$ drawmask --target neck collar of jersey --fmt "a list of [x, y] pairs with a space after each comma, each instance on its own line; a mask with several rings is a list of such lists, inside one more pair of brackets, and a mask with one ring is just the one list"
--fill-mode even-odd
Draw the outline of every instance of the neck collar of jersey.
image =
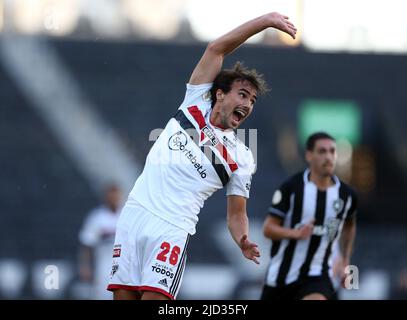
[[[303, 180], [304, 178], [304, 183], [314, 183], [309, 179], [310, 173], [310, 169], [308, 168], [304, 171]], [[331, 178], [335, 184], [333, 185], [338, 187], [340, 185], [340, 181], [338, 177], [336, 175], [332, 175]], [[329, 188], [333, 186], [328, 187]]]

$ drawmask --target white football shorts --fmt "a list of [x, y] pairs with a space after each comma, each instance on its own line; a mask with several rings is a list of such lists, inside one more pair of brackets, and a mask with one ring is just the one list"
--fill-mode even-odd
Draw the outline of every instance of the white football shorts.
[[123, 289], [135, 291], [150, 291], [162, 293], [171, 299], [176, 299], [181, 284], [187, 256], [186, 251], [190, 236], [188, 232], [172, 224], [148, 211], [140, 205], [131, 203], [131, 205], [126, 204], [122, 211], [117, 224], [115, 242], [113, 250], [113, 261], [108, 290]]

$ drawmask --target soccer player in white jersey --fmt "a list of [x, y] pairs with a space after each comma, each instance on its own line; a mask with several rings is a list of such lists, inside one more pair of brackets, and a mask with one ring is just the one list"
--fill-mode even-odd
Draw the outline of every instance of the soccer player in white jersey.
[[114, 241], [117, 221], [119, 217], [121, 209], [122, 194], [118, 186], [112, 184], [106, 187], [104, 191], [104, 203], [93, 210], [87, 215], [79, 234], [80, 247], [79, 264], [79, 274], [82, 281], [87, 283], [91, 283], [91, 289], [90, 298], [101, 300], [112, 299], [112, 294], [106, 290], [109, 279], [109, 271], [111, 267], [111, 252]]
[[186, 260], [186, 250], [189, 237], [194, 234], [199, 212], [207, 198], [217, 190], [226, 187], [228, 227], [232, 237], [240, 248], [244, 257], [258, 263], [259, 251], [256, 244], [250, 241], [248, 235], [248, 219], [246, 211], [246, 203], [249, 193], [252, 175], [255, 169], [254, 159], [251, 152], [236, 136], [234, 132], [251, 113], [258, 95], [264, 93], [266, 86], [262, 77], [253, 70], [249, 70], [238, 64], [231, 70], [221, 71], [224, 57], [236, 49], [250, 37], [270, 27], [283, 31], [295, 38], [296, 29], [286, 16], [276, 13], [269, 13], [247, 22], [214, 41], [210, 42], [187, 83], [185, 98], [175, 115], [168, 123], [148, 154], [143, 172], [137, 180], [119, 219], [113, 253], [113, 265], [108, 289], [114, 292], [114, 299], [175, 299], [179, 291]]

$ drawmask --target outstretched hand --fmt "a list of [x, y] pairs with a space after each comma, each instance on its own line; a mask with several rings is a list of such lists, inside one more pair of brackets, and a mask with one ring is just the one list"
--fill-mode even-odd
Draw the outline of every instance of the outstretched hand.
[[272, 27], [284, 32], [288, 34], [294, 39], [295, 39], [297, 31], [297, 29], [294, 25], [294, 24], [290, 22], [288, 16], [286, 16], [276, 12], [271, 12], [273, 13], [268, 14], [268, 16], [270, 23], [270, 27]]
[[260, 257], [260, 253], [258, 249], [258, 245], [249, 241], [247, 235], [243, 235], [241, 239], [240, 240], [239, 245], [241, 249], [244, 256], [248, 259], [253, 261], [257, 264], [259, 264], [259, 262], [256, 257]]
[[345, 279], [346, 281], [346, 276], [345, 269], [350, 263], [348, 259], [344, 259], [342, 256], [338, 256], [334, 262], [333, 265], [333, 276], [339, 280], [341, 284], [342, 288], [346, 288]]

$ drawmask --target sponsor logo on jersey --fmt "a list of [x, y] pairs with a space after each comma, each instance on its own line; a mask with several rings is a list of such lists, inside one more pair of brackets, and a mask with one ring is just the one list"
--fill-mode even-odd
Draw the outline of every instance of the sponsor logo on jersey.
[[164, 275], [170, 278], [171, 280], [174, 276], [174, 273], [172, 271], [168, 270], [167, 270], [164, 268], [157, 266], [152, 266], [152, 271], [157, 273], [160, 274]]
[[112, 278], [117, 271], [118, 271], [119, 267], [119, 265], [117, 264], [113, 264], [110, 276]]
[[[312, 234], [316, 236], [327, 236], [328, 240], [329, 241], [330, 241], [334, 240], [335, 236], [336, 235], [339, 228], [340, 222], [340, 220], [336, 218], [332, 218], [328, 219], [326, 224], [322, 225], [314, 225]], [[301, 223], [295, 224], [295, 228], [298, 229], [302, 227], [304, 225]]]
[[167, 280], [168, 279], [164, 278], [157, 283], [163, 286], [168, 288]]
[[222, 139], [224, 144], [228, 147], [232, 149], [236, 148], [236, 144], [235, 140], [236, 142], [236, 136], [234, 139], [235, 141], [231, 141], [230, 139], [225, 136], [224, 135]]
[[168, 145], [169, 149], [175, 151], [179, 151], [184, 155], [187, 160], [189, 160], [201, 177], [203, 179], [205, 179], [207, 175], [206, 173], [206, 169], [204, 169], [202, 164], [197, 160], [197, 156], [193, 153], [191, 149], [186, 148], [186, 147], [188, 143], [188, 138], [186, 134], [181, 131], [178, 131], [178, 132], [174, 134], [169, 138]]
[[182, 131], [178, 131], [169, 138], [168, 145], [169, 149], [175, 151], [184, 150], [186, 146], [188, 143], [188, 139], [187, 135], [183, 132]]
[[121, 253], [121, 245], [114, 245], [113, 254], [113, 258], [115, 258], [120, 257]]
[[333, 241], [338, 231], [340, 223], [340, 220], [336, 218], [332, 218], [330, 219], [329, 219], [326, 225], [327, 231], [328, 240], [331, 241]]

